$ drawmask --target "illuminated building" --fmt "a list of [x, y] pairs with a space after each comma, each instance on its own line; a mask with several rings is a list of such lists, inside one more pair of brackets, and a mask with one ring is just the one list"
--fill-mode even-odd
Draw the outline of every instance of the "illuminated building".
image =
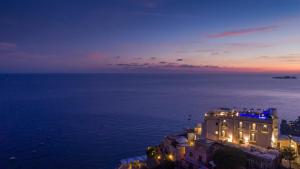
[[205, 129], [205, 138], [216, 141], [229, 142], [236, 144], [247, 145], [254, 145], [266, 148], [271, 147], [276, 148], [278, 140], [278, 120], [276, 110], [271, 108], [266, 110], [242, 109], [244, 110], [221, 108], [216, 110], [208, 112], [205, 115], [204, 125]]

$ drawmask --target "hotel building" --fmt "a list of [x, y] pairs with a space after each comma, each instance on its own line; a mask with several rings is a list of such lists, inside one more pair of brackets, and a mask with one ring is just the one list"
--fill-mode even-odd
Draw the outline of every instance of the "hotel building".
[[243, 145], [250, 145], [268, 148], [272, 147], [275, 148], [278, 146], [278, 119], [276, 109], [271, 108], [266, 110], [256, 109], [258, 110], [250, 109], [241, 109], [243, 110], [233, 109], [221, 108], [216, 110], [205, 113], [204, 124], [204, 138], [215, 141], [226, 142]]

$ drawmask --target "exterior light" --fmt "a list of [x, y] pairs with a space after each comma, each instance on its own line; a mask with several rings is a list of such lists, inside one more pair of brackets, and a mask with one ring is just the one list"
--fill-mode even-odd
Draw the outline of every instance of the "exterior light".
[[236, 116], [239, 116], [239, 113], [236, 113]]
[[157, 159], [160, 160], [161, 158], [160, 154], [159, 156], [158, 154]]
[[218, 135], [218, 131], [215, 131], [215, 134]]
[[208, 116], [207, 112], [206, 114], [205, 112], [205, 116]]
[[174, 156], [171, 154], [169, 154], [168, 157], [169, 160], [173, 161], [174, 160]]
[[244, 137], [245, 143], [249, 143], [249, 138], [248, 137]]
[[223, 122], [226, 123], [226, 120], [224, 118]]

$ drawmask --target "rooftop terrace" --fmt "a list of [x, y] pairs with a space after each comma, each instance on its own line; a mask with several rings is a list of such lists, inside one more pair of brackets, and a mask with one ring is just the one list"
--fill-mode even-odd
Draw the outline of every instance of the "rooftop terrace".
[[218, 116], [223, 117], [221, 116], [227, 117], [225, 116], [234, 117], [241, 117], [258, 119], [263, 120], [272, 119], [277, 118], [277, 110], [273, 108], [263, 109], [249, 109], [243, 108], [245, 109], [227, 108], [220, 108], [215, 110], [205, 113], [206, 118], [207, 117], [214, 117]]

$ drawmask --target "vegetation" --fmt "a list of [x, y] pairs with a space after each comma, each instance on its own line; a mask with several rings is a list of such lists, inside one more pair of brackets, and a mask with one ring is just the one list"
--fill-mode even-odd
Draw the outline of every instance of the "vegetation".
[[280, 128], [281, 130], [281, 134], [288, 135], [300, 136], [300, 116], [294, 121], [290, 121], [288, 122], [287, 120], [283, 120], [282, 119]]
[[154, 169], [175, 169], [176, 163], [173, 161], [167, 160], [163, 160], [165, 161], [161, 161], [163, 162], [158, 166]]
[[146, 153], [147, 157], [154, 158], [158, 156], [157, 148], [155, 147], [148, 147], [148, 150], [147, 148]]
[[291, 168], [291, 163], [294, 159], [295, 161], [296, 155], [296, 153], [294, 149], [290, 147], [287, 147], [281, 150], [281, 159], [284, 159], [288, 161], [289, 163], [289, 168]]
[[234, 148], [226, 147], [224, 147], [217, 150], [216, 151], [213, 156], [213, 161], [215, 162], [217, 169], [238, 169], [245, 168], [247, 164], [247, 158], [245, 154], [241, 150]]

